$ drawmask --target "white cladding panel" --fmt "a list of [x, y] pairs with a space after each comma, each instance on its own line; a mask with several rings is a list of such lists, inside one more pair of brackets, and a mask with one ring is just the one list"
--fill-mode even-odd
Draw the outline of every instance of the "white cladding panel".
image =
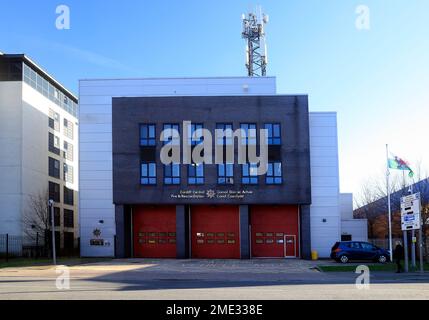
[[336, 113], [332, 112], [316, 112], [310, 114], [310, 147], [312, 204], [310, 208], [311, 214], [311, 240], [312, 250], [318, 251], [320, 257], [324, 258], [329, 257], [331, 248], [335, 242], [340, 240], [341, 228], [341, 220], [339, 206], [339, 176], [337, 126]]
[[353, 241], [368, 241], [368, 224], [367, 219], [350, 219], [348, 220], [342, 220], [341, 223], [341, 230], [342, 234], [344, 234], [351, 235]]
[[[79, 85], [80, 147], [80, 194], [81, 251], [82, 256], [114, 256], [115, 214], [112, 190], [112, 97], [155, 96], [179, 96], [188, 95], [192, 96], [239, 95], [276, 95], [276, 83], [273, 77], [258, 78], [240, 77], [230, 78], [177, 78], [167, 79], [109, 79], [81, 80]], [[101, 237], [109, 244], [103, 247], [97, 246], [90, 246], [90, 240], [94, 237], [93, 233], [95, 229], [101, 230]]]

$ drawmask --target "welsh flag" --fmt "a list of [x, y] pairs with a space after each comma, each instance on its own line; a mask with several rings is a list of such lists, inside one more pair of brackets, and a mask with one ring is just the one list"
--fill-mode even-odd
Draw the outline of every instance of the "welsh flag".
[[413, 170], [410, 167], [408, 163], [402, 159], [396, 156], [394, 156], [393, 159], [391, 158], [388, 159], [388, 168], [393, 169], [408, 171], [410, 172], [408, 174], [411, 179], [414, 175], [414, 174]]

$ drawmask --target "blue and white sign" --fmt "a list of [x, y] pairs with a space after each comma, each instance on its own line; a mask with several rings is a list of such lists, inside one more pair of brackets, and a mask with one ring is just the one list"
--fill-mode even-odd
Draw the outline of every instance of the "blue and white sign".
[[420, 229], [420, 222], [421, 218], [420, 216], [421, 206], [420, 193], [416, 193], [411, 195], [407, 196], [401, 198], [401, 225], [403, 231]]

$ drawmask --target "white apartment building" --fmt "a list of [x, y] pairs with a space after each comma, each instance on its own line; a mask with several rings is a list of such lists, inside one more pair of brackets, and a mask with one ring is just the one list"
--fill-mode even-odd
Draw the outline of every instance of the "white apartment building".
[[[39, 226], [34, 225], [38, 219], [31, 219], [35, 214], [36, 200], [48, 197], [54, 201], [55, 229], [57, 233], [56, 242], [62, 252], [68, 252], [78, 247], [78, 221], [78, 139], [77, 98], [51, 76], [25, 55], [5, 54], [0, 53], [0, 235], [6, 234], [21, 238], [23, 248], [35, 244], [34, 237]], [[43, 235], [39, 235], [39, 244], [43, 243]]]

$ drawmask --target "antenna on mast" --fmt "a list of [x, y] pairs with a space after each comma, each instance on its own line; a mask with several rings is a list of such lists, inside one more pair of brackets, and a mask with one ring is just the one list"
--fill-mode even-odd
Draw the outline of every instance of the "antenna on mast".
[[249, 77], [266, 76], [266, 67], [268, 62], [267, 55], [267, 50], [265, 34], [265, 25], [268, 23], [269, 19], [268, 15], [262, 13], [262, 9], [259, 5], [255, 13], [251, 12], [247, 14], [242, 14], [243, 29], [242, 36], [246, 41], [246, 69], [247, 67]]

